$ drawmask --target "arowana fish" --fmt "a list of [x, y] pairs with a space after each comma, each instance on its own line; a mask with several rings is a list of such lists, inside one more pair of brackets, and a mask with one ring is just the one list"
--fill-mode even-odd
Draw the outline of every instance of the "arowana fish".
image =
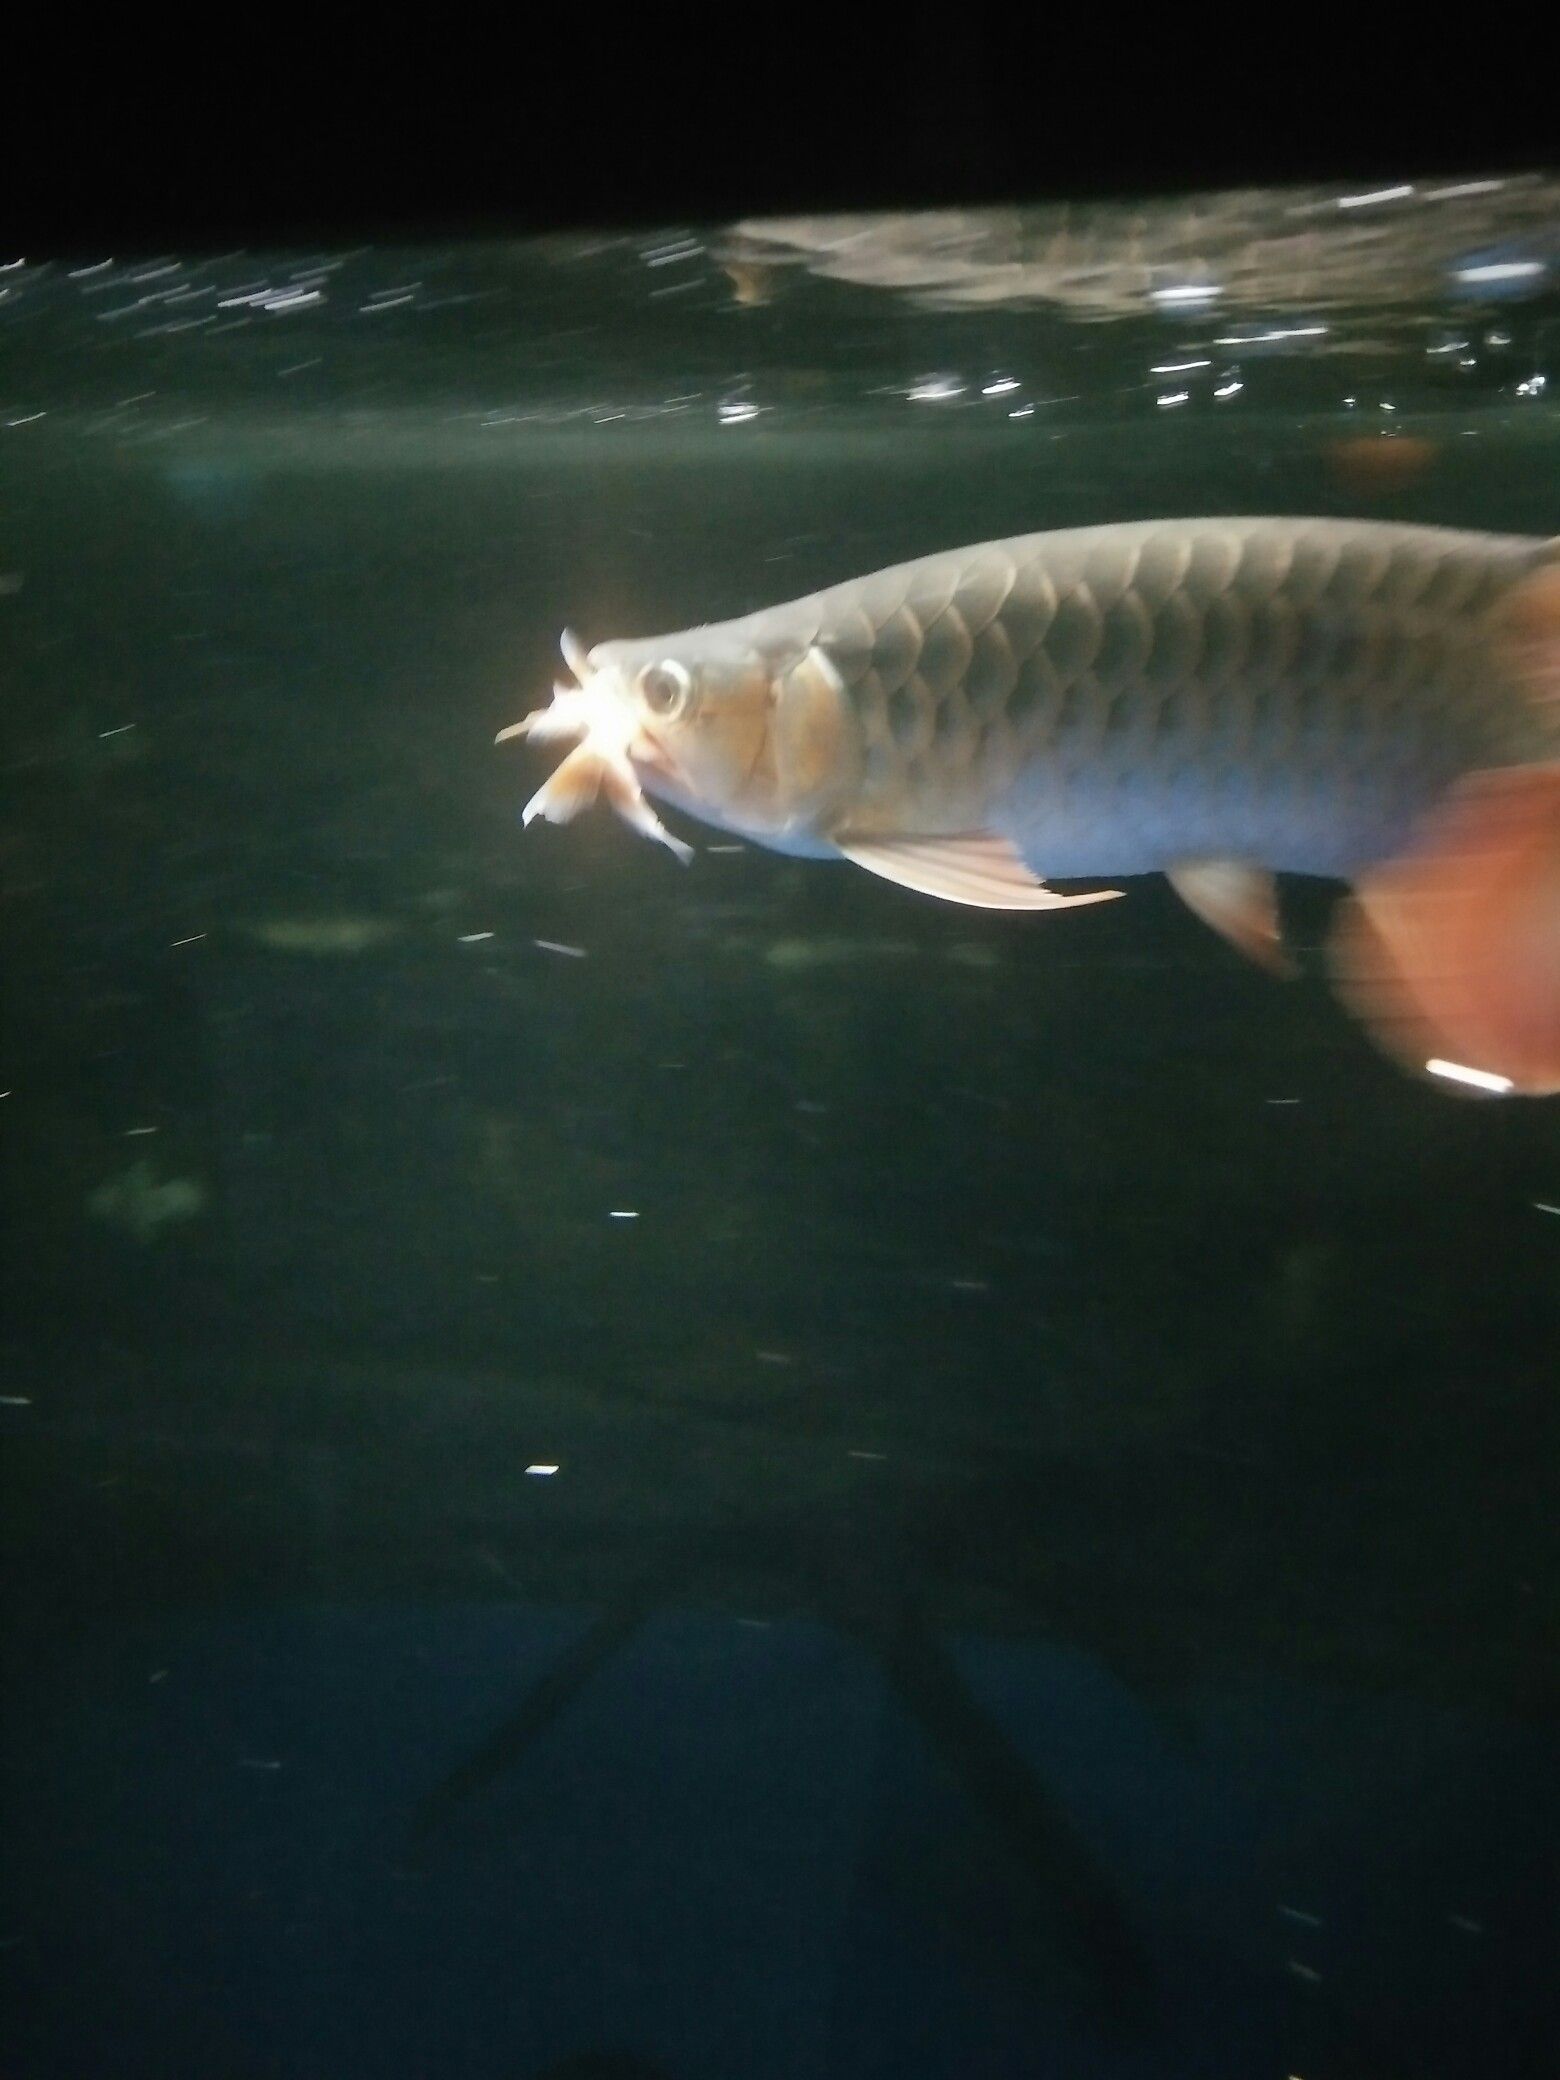
[[1104, 901], [1120, 889], [1057, 894], [1045, 880], [1165, 873], [1192, 909], [1252, 957], [1283, 969], [1274, 872], [1335, 876], [1353, 884], [1332, 932], [1332, 967], [1341, 993], [1386, 1048], [1414, 1067], [1468, 1065], [1492, 1088], [1560, 1092], [1560, 540], [1300, 517], [1137, 522], [1040, 533], [928, 556], [739, 619], [652, 639], [562, 645], [578, 684], [555, 688], [552, 703], [499, 735], [579, 741], [523, 813], [565, 823], [602, 793], [633, 825], [687, 859], [691, 849], [663, 827], [645, 793], [780, 852], [843, 859], [945, 901], [1005, 909], [1060, 909]]

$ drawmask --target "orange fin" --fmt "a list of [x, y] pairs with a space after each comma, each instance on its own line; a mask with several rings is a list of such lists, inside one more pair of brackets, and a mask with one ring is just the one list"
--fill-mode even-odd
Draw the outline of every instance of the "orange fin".
[[835, 837], [834, 841], [843, 856], [859, 866], [914, 891], [972, 907], [1018, 910], [1057, 909], [1101, 902], [1119, 896], [1123, 891], [1109, 889], [1069, 897], [1052, 891], [1027, 866], [1009, 840], [988, 832], [946, 837], [922, 838]]
[[1213, 860], [1184, 863], [1166, 871], [1170, 884], [1194, 914], [1248, 958], [1277, 975], [1292, 976], [1295, 968], [1282, 949], [1275, 880], [1268, 871], [1236, 861]]
[[1334, 931], [1331, 957], [1339, 991], [1385, 1049], [1415, 1068], [1483, 1087], [1540, 1096], [1560, 1093], [1560, 761], [1481, 774], [1463, 782], [1429, 820], [1413, 852], [1361, 878]]

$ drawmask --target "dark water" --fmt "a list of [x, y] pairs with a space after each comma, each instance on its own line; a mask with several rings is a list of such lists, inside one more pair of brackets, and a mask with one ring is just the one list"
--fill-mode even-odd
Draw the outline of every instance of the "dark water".
[[564, 621], [591, 640], [722, 618], [918, 552], [1031, 528], [1201, 510], [1342, 513], [1555, 533], [1560, 324], [1542, 272], [1459, 286], [1458, 269], [1551, 250], [1503, 233], [1500, 200], [1412, 301], [1290, 273], [1241, 308], [932, 307], [878, 281], [725, 275], [703, 235], [440, 253], [55, 263], [0, 274], [1, 974], [0, 2071], [32, 2076], [820, 2076], [1539, 2076], [1557, 2068], [1559, 1111], [1423, 1089], [1374, 1056], [1321, 979], [1328, 887], [1285, 892], [1303, 979], [1284, 988], [1245, 968], [1153, 882], [1097, 913], [1018, 919], [940, 908], [853, 872], [725, 848], [685, 869], [599, 812], [564, 832], [516, 822], [547, 761], [490, 740], [547, 689]]

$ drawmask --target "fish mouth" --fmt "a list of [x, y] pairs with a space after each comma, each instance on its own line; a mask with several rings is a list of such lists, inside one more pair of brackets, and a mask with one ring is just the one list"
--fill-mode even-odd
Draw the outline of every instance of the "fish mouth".
[[645, 773], [676, 785], [686, 785], [686, 777], [668, 750], [646, 725], [642, 724], [628, 754], [633, 765]]
[[679, 767], [659, 738], [626, 708], [620, 685], [591, 670], [589, 656], [567, 631], [562, 642], [565, 656], [580, 684], [555, 684], [551, 704], [498, 731], [496, 743], [525, 738], [540, 743], [575, 740], [574, 747], [523, 808], [522, 819], [527, 826], [538, 815], [553, 823], [567, 823], [602, 795], [634, 829], [671, 849], [686, 864], [693, 856], [693, 849], [664, 829], [645, 796], [640, 775], [655, 775], [673, 790], [684, 784]]

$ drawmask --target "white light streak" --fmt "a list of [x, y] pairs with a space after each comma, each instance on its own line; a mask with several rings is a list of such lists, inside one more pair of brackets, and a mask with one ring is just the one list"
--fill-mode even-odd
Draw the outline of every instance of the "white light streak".
[[537, 938], [532, 943], [539, 949], [553, 954], [576, 959], [588, 958], [586, 949], [576, 946]]
[[641, 257], [647, 266], [660, 266], [697, 257], [702, 253], [703, 247], [695, 240], [684, 238], [666, 246], [642, 249]]
[[1259, 332], [1251, 332], [1219, 337], [1213, 342], [1222, 346], [1245, 347], [1293, 338], [1324, 336], [1330, 329], [1325, 325], [1318, 324], [1307, 326], [1274, 328]]
[[1166, 287], [1149, 292], [1149, 301], [1171, 307], [1213, 299], [1222, 293], [1221, 285], [1203, 284], [1186, 284]]
[[491, 931], [479, 931], [459, 935], [458, 944], [473, 944], [488, 941], [494, 938], [495, 934]]
[[1207, 359], [1194, 359], [1171, 364], [1158, 364], [1151, 367], [1149, 373], [1157, 375], [1166, 375], [1209, 367], [1212, 363]]
[[1215, 387], [1213, 394], [1216, 399], [1222, 400], [1230, 397], [1240, 392], [1245, 387], [1242, 381], [1232, 380], [1226, 384]]
[[721, 403], [717, 408], [717, 416], [721, 424], [728, 425], [745, 423], [752, 420], [758, 416], [762, 408], [750, 402]]
[[1509, 1094], [1514, 1088], [1512, 1080], [1499, 1074], [1437, 1058], [1432, 1058], [1425, 1063], [1425, 1072], [1498, 1095]]
[[537, 1477], [549, 1477], [555, 1475], [560, 1469], [559, 1463], [535, 1462], [526, 1466], [525, 1472], [528, 1476]]
[[1019, 385], [1016, 379], [1009, 377], [1002, 377], [982, 386], [982, 396], [993, 397], [1009, 394], [1018, 389]]
[[[272, 311], [283, 311], [322, 302], [324, 298], [321, 291], [267, 286], [232, 294], [218, 300], [218, 309], [256, 308]], [[364, 310], [384, 306], [363, 306]], [[401, 300], [410, 301], [409, 297]]]
[[629, 1209], [612, 1209], [609, 1213], [609, 1218], [622, 1221], [631, 1221], [636, 1220], [640, 1217], [637, 1210]]
[[1339, 198], [1336, 206], [1341, 209], [1364, 207], [1411, 196], [1415, 192], [1413, 183], [1405, 183], [1382, 189]]
[[1546, 270], [1543, 261], [1528, 260], [1479, 264], [1454, 270], [1454, 280], [1469, 284], [1502, 282], [1529, 279], [1543, 274]]
[[923, 379], [906, 392], [909, 401], [945, 401], [963, 394], [966, 386], [959, 378], [947, 376]]
[[1181, 405], [1189, 400], [1190, 392], [1182, 389], [1182, 391], [1161, 394], [1156, 401], [1159, 408], [1168, 408]]

